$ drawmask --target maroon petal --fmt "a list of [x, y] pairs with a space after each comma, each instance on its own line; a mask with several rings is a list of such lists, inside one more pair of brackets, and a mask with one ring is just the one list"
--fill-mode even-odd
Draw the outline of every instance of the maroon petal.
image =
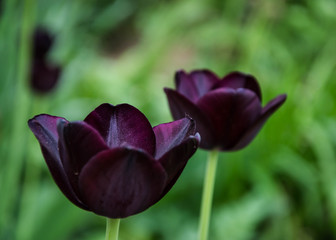
[[224, 77], [223, 79], [213, 86], [213, 89], [224, 88], [231, 88], [236, 89], [243, 88], [248, 89], [254, 92], [258, 97], [261, 103], [262, 97], [260, 87], [256, 79], [251, 75], [246, 74], [239, 72], [232, 72]]
[[67, 122], [63, 120], [58, 120], [58, 130], [60, 138], [59, 143], [59, 147], [61, 159], [66, 173], [75, 192], [80, 195], [78, 187], [78, 177], [81, 170], [86, 163], [95, 155], [104, 150], [107, 150], [108, 148], [103, 139], [97, 131], [92, 127], [88, 124], [84, 122]]
[[258, 120], [245, 132], [245, 133], [241, 138], [239, 142], [236, 144], [232, 150], [238, 150], [243, 148], [250, 143], [253, 139], [258, 133], [264, 124], [271, 115], [284, 103], [288, 95], [284, 94], [280, 95], [272, 100], [262, 109], [262, 113]]
[[182, 142], [171, 149], [160, 158], [159, 161], [167, 173], [168, 177], [167, 183], [165, 188], [161, 196], [162, 197], [168, 192], [175, 183], [178, 178], [179, 177], [188, 161], [197, 149], [200, 142], [200, 136], [197, 132], [196, 135], [188, 137]]
[[205, 149], [212, 149], [216, 143], [216, 139], [214, 127], [207, 115], [206, 115], [193, 103], [185, 97], [176, 91], [171, 89], [165, 88], [164, 90], [167, 96], [170, 108], [172, 115], [175, 120], [183, 118], [186, 116], [189, 116], [196, 121], [196, 131], [199, 132], [202, 138], [201, 147]]
[[57, 123], [59, 120], [68, 122], [63, 118], [52, 116], [46, 114], [42, 114], [34, 117], [28, 121], [28, 125], [38, 140], [40, 144], [42, 152], [50, 172], [56, 183], [65, 196], [72, 202], [80, 208], [87, 209], [87, 208], [81, 201], [75, 193], [65, 173], [63, 165], [61, 161], [60, 156], [58, 149], [58, 145], [59, 137], [57, 131]]
[[255, 93], [247, 89], [242, 89], [242, 88], [235, 90], [231, 88], [220, 88], [209, 93], [199, 100], [197, 104], [200, 109], [211, 119], [215, 129], [218, 143], [221, 150], [230, 150], [239, 140], [242, 135], [255, 121], [261, 115], [261, 105], [259, 99]]
[[159, 162], [151, 158], [146, 152], [142, 152], [126, 148], [115, 148], [113, 149], [104, 151], [93, 157], [83, 169], [79, 177], [79, 185], [86, 202], [95, 213], [101, 215], [111, 218], [123, 218], [143, 211], [155, 203], [161, 194], [166, 182], [166, 174]]
[[158, 125], [153, 128], [154, 133], [156, 137], [156, 148], [155, 159], [159, 159], [163, 155], [179, 144], [186, 139], [190, 137], [190, 135], [194, 135], [196, 128], [194, 120], [186, 116], [185, 118], [175, 121]]
[[176, 72], [175, 76], [175, 80], [176, 86], [177, 91], [186, 97], [192, 102], [196, 102], [196, 101], [210, 90], [213, 86], [215, 83], [219, 82], [219, 78], [214, 74], [211, 72], [207, 70], [199, 70], [189, 73], [191, 74], [187, 74], [183, 71], [180, 71]]
[[155, 150], [155, 136], [151, 126], [147, 119], [139, 110], [132, 106], [127, 104], [122, 104], [115, 106], [108, 104], [102, 104], [89, 114], [84, 121], [94, 127], [102, 136], [105, 140], [106, 144], [111, 148], [121, 146], [126, 144], [134, 147], [142, 149], [153, 155]]

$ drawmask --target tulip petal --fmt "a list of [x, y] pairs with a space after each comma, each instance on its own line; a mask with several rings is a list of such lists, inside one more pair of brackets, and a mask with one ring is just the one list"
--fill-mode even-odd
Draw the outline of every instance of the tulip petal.
[[89, 114], [84, 121], [94, 127], [101, 135], [104, 139], [106, 143], [110, 148], [119, 147], [126, 144], [147, 151], [151, 155], [153, 155], [155, 150], [155, 136], [151, 126], [147, 119], [139, 110], [132, 106], [127, 104], [122, 104], [115, 106], [108, 104], [102, 104]]
[[259, 99], [255, 93], [247, 89], [240, 88], [236, 90], [231, 88], [219, 88], [208, 93], [197, 102], [197, 106], [211, 119], [215, 129], [216, 129], [217, 142], [221, 144], [218, 147], [222, 150], [228, 150], [232, 148], [249, 127], [261, 115], [261, 105]]
[[63, 118], [52, 116], [45, 114], [41, 114], [28, 121], [28, 125], [38, 140], [40, 144], [43, 155], [48, 167], [51, 174], [56, 183], [65, 196], [73, 203], [79, 207], [84, 209], [88, 209], [79, 199], [71, 185], [65, 173], [63, 165], [61, 161], [60, 156], [58, 149], [58, 145], [59, 137], [57, 130], [57, 122], [60, 120], [68, 122]]
[[159, 159], [163, 155], [179, 144], [190, 136], [195, 134], [196, 127], [195, 125], [195, 121], [188, 117], [175, 121], [158, 125], [153, 128], [154, 133], [156, 137], [156, 148], [155, 159]]
[[213, 89], [224, 88], [231, 88], [236, 89], [243, 88], [248, 89], [254, 92], [258, 97], [261, 103], [262, 97], [260, 87], [256, 79], [251, 75], [246, 74], [239, 72], [232, 72], [224, 77], [223, 79], [213, 86]]
[[160, 158], [159, 161], [167, 173], [168, 177], [167, 183], [165, 188], [161, 196], [162, 197], [168, 192], [175, 183], [179, 177], [182, 172], [188, 161], [197, 149], [200, 142], [200, 136], [197, 132], [194, 136], [190, 136], [182, 142], [171, 149]]
[[191, 102], [195, 102], [201, 97], [209, 91], [213, 86], [215, 83], [219, 82], [219, 78], [214, 74], [211, 72], [207, 70], [196, 70], [198, 71], [193, 71], [189, 74], [185, 73], [184, 71], [180, 71], [176, 72], [175, 77], [176, 88], [178, 92], [188, 98]]
[[280, 95], [269, 102], [262, 110], [261, 116], [257, 120], [245, 133], [241, 138], [239, 142], [236, 144], [232, 150], [238, 150], [245, 147], [245, 146], [249, 144], [258, 133], [261, 129], [264, 124], [271, 115], [284, 103], [288, 95], [284, 94]]
[[169, 105], [172, 115], [175, 120], [183, 118], [186, 116], [189, 116], [196, 121], [196, 131], [200, 133], [202, 139], [201, 143], [201, 147], [205, 149], [212, 149], [216, 142], [215, 133], [214, 127], [207, 115], [206, 115], [193, 103], [185, 97], [176, 91], [171, 89], [165, 88], [164, 90], [167, 96]]
[[159, 125], [153, 128], [154, 132], [156, 136], [156, 150], [155, 159], [159, 159], [159, 161], [165, 170], [168, 176], [167, 184], [161, 196], [163, 197], [171, 188], [174, 184], [180, 175], [189, 159], [195, 152], [199, 144], [200, 140], [200, 135], [197, 133], [195, 136], [195, 121], [187, 117], [182, 119], [172, 122]]
[[162, 192], [166, 182], [166, 174], [159, 162], [151, 158], [146, 152], [138, 151], [136, 149], [124, 148], [115, 148], [113, 149], [104, 151], [93, 157], [84, 167], [79, 177], [79, 185], [86, 202], [95, 213], [111, 218], [122, 218], [144, 211], [158, 200]]
[[63, 120], [59, 120], [58, 122], [59, 144], [59, 149], [62, 162], [66, 173], [75, 192], [79, 195], [78, 182], [78, 176], [80, 172], [83, 167], [93, 156], [102, 151], [108, 149], [108, 147], [105, 143], [103, 139], [97, 131], [92, 127], [88, 124], [84, 122], [67, 122]]

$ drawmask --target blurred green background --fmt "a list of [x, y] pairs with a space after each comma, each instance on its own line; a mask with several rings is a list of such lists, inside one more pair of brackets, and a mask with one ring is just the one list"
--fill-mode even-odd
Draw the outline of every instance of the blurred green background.
[[[221, 153], [217, 174], [209, 240], [249, 240], [336, 239], [336, 43], [336, 1], [332, 0], [235, 0], [202, 0], [198, 1], [186, 0], [117, 0], [113, 2], [105, 0], [23, 0], [1, 0], [0, 6], [0, 239], [37, 240], [88, 240], [105, 239], [105, 218], [77, 208], [62, 195], [50, 176], [36, 140], [27, 125], [27, 120], [40, 113], [62, 116], [70, 120], [81, 120], [99, 104], [105, 102], [116, 104], [127, 102], [142, 110], [153, 125], [172, 120], [162, 87], [173, 87], [173, 77], [176, 70], [207, 68], [222, 76], [236, 69], [256, 76], [262, 87], [264, 104], [278, 94], [288, 93], [288, 100], [270, 119], [256, 138], [248, 147], [238, 152]], [[122, 240], [196, 239], [206, 153], [200, 149], [192, 158], [177, 183], [164, 199], [146, 211], [121, 221], [120, 236]], [[29, 84], [29, 48], [31, 44], [30, 33], [37, 26], [44, 26], [54, 34], [56, 42], [48, 59], [62, 66], [62, 77], [53, 92], [43, 95], [32, 93]]]

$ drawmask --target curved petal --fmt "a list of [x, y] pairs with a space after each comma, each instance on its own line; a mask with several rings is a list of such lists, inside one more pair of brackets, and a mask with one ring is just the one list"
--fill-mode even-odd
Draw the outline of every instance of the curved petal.
[[195, 121], [188, 117], [171, 122], [158, 125], [153, 128], [154, 133], [156, 137], [156, 146], [155, 159], [159, 158], [166, 153], [186, 139], [191, 135], [194, 135], [196, 128]]
[[162, 197], [168, 192], [175, 183], [178, 178], [179, 177], [188, 161], [198, 148], [201, 139], [199, 133], [197, 133], [193, 136], [190, 136], [178, 145], [176, 145], [161, 157], [159, 161], [167, 173], [168, 177], [167, 183], [165, 188], [161, 196]]
[[101, 215], [111, 218], [123, 218], [143, 211], [155, 203], [161, 194], [166, 182], [166, 174], [159, 162], [154, 160], [145, 152], [141, 152], [133, 149], [125, 148], [116, 148], [104, 151], [93, 157], [85, 166], [79, 176], [79, 185], [86, 202], [95, 213]]
[[79, 207], [87, 210], [87, 208], [75, 193], [65, 173], [63, 165], [61, 161], [60, 156], [58, 149], [58, 145], [59, 137], [57, 131], [57, 122], [60, 120], [68, 122], [63, 118], [52, 116], [45, 114], [40, 115], [36, 116], [28, 121], [28, 125], [38, 140], [40, 144], [43, 155], [48, 167], [51, 174], [56, 183], [65, 196], [73, 203]]
[[255, 93], [247, 89], [240, 88], [236, 90], [229, 88], [220, 88], [207, 94], [198, 101], [197, 105], [212, 121], [216, 132], [218, 147], [222, 150], [230, 150], [239, 140], [244, 133], [255, 121], [261, 115], [261, 105], [259, 99]]
[[288, 95], [284, 94], [280, 95], [272, 100], [262, 109], [262, 113], [261, 115], [256, 121], [244, 134], [241, 138], [239, 142], [236, 144], [232, 150], [238, 150], [248, 145], [258, 133], [261, 129], [264, 124], [271, 115], [284, 103]]
[[191, 102], [195, 102], [201, 97], [209, 91], [213, 86], [215, 83], [219, 82], [219, 78], [213, 73], [207, 70], [195, 70], [197, 71], [193, 71], [189, 74], [185, 73], [184, 71], [180, 71], [176, 72], [175, 77], [176, 90], [181, 94], [188, 98]]
[[248, 89], [254, 92], [258, 97], [261, 103], [262, 97], [260, 87], [256, 79], [251, 75], [246, 74], [239, 72], [231, 72], [215, 85], [214, 84], [213, 89], [224, 88], [231, 88], [235, 89], [242, 88]]
[[200, 109], [194, 104], [185, 97], [176, 91], [171, 89], [165, 88], [164, 90], [167, 96], [170, 108], [172, 115], [175, 120], [183, 118], [188, 115], [195, 120], [196, 124], [196, 131], [199, 132], [202, 138], [201, 147], [205, 149], [213, 149], [216, 144], [216, 137], [214, 127], [207, 115]]
[[153, 155], [155, 150], [155, 136], [151, 126], [147, 119], [139, 110], [132, 106], [127, 104], [122, 104], [115, 106], [108, 104], [102, 104], [89, 114], [84, 121], [94, 127], [101, 135], [105, 140], [106, 144], [111, 148], [118, 147], [125, 144], [142, 149]]
[[57, 125], [59, 136], [59, 148], [61, 160], [63, 164], [65, 172], [66, 173], [75, 192], [80, 195], [78, 184], [78, 177], [81, 170], [84, 166], [92, 157], [100, 152], [108, 149], [108, 147], [98, 132], [92, 127], [88, 124], [84, 122], [67, 122], [63, 120], [59, 120]]

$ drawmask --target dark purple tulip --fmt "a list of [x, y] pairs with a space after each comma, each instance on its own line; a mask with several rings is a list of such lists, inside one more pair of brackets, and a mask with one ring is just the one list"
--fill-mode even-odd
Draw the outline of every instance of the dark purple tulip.
[[33, 49], [32, 54], [34, 59], [45, 59], [48, 53], [52, 46], [54, 41], [54, 37], [47, 29], [40, 27], [39, 27], [35, 29], [33, 37]]
[[34, 60], [31, 70], [31, 86], [32, 84], [34, 90], [38, 92], [43, 93], [49, 92], [54, 88], [58, 81], [60, 77], [61, 72], [61, 68], [55, 65], [51, 64], [46, 61], [42, 60]]
[[46, 29], [39, 27], [35, 30], [33, 37], [33, 42], [31, 70], [30, 80], [32, 89], [36, 92], [41, 93], [47, 93], [51, 91], [56, 85], [60, 77], [61, 72], [61, 68], [58, 66], [49, 62], [48, 57], [48, 53], [51, 49], [53, 44], [54, 38]]
[[161, 199], [170, 189], [174, 184], [184, 168], [189, 158], [193, 155], [197, 148], [200, 140], [199, 134], [195, 132], [195, 122], [189, 118], [184, 118], [173, 122], [162, 124], [152, 128], [146, 117], [137, 109], [127, 104], [123, 104], [115, 106], [108, 104], [102, 104], [87, 116], [84, 121], [70, 122], [63, 118], [44, 114], [36, 116], [27, 123], [39, 141], [45, 160], [56, 183], [67, 198], [80, 208], [111, 218], [123, 218], [143, 211]]
[[286, 99], [286, 95], [280, 95], [272, 100], [264, 107], [261, 106], [261, 91], [258, 82], [253, 76], [237, 72], [232, 72], [221, 79], [209, 70], [196, 70], [188, 74], [183, 71], [178, 71], [175, 76], [176, 90], [165, 88], [165, 92], [168, 98], [169, 105], [174, 119], [179, 119], [188, 115], [196, 121], [197, 130], [200, 134], [202, 138], [200, 147], [206, 149], [219, 149], [223, 151], [231, 151], [238, 150], [248, 145], [257, 134], [268, 118], [283, 104]]

